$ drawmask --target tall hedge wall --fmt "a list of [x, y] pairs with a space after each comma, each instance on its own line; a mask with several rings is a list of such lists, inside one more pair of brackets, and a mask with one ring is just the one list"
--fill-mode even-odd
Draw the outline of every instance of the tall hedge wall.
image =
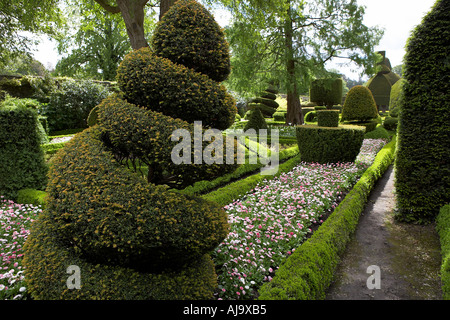
[[404, 59], [404, 77], [406, 81], [403, 87], [404, 97], [401, 107], [398, 129], [398, 152], [396, 160], [396, 184], [399, 212], [397, 216], [400, 220], [423, 223], [431, 221], [436, 217], [441, 206], [450, 200], [450, 135], [449, 131], [450, 117], [450, 66], [449, 62], [450, 50], [448, 43], [450, 36], [450, 0], [438, 0], [432, 9], [423, 19], [422, 23], [415, 28], [407, 44], [407, 52]]

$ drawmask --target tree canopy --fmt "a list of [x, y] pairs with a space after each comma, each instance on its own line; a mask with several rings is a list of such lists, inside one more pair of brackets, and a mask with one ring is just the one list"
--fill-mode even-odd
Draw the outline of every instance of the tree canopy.
[[355, 0], [318, 0], [314, 1], [298, 0], [286, 0], [282, 1], [268, 0], [263, 1], [257, 0], [241, 1], [219, 0], [233, 15], [232, 21], [227, 30], [232, 51], [232, 59], [233, 71], [229, 82], [231, 89], [239, 92], [246, 91], [259, 92], [271, 78], [280, 80], [280, 85], [287, 94], [288, 106], [287, 123], [302, 123], [298, 90], [302, 86], [308, 86], [312, 78], [327, 75], [325, 67], [326, 62], [335, 59], [344, 59], [362, 66], [368, 75], [373, 73], [378, 56], [374, 51], [374, 47], [380, 40], [382, 31], [377, 28], [369, 28], [363, 24], [364, 7], [359, 6]]
[[60, 14], [60, 10], [58, 6], [59, 0], [2, 0], [0, 3], [0, 65], [5, 64], [11, 56], [16, 56], [25, 52], [29, 53], [33, 44], [37, 43], [37, 39], [33, 39], [33, 34], [40, 34], [55, 35], [62, 22], [62, 18]]

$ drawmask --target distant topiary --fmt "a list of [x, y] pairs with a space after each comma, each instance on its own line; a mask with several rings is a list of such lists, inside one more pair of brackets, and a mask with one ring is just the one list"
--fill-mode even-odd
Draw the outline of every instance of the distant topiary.
[[325, 106], [330, 109], [334, 105], [341, 104], [342, 100], [343, 92], [343, 81], [341, 77], [336, 79], [317, 79], [312, 82], [310, 88], [310, 101], [316, 103], [320, 106]]
[[[100, 103], [90, 120], [91, 127], [76, 135], [53, 158], [47, 187], [48, 199], [46, 208], [35, 222], [26, 242], [24, 263], [27, 271], [27, 290], [34, 299], [98, 299], [105, 300], [212, 299], [217, 285], [217, 276], [209, 253], [225, 238], [229, 231], [227, 216], [221, 205], [196, 196], [186, 195], [170, 189], [177, 184], [181, 186], [232, 171], [236, 165], [202, 162], [196, 164], [196, 147], [181, 150], [188, 158], [188, 163], [177, 164], [173, 158], [178, 141], [172, 135], [177, 131], [182, 131], [187, 146], [192, 146], [197, 129], [195, 121], [201, 121], [206, 127], [225, 128], [234, 121], [236, 112], [234, 101], [222, 86], [198, 70], [210, 70], [213, 65], [221, 66], [223, 47], [221, 43], [198, 49], [194, 40], [199, 36], [203, 42], [217, 39], [218, 26], [214, 26], [211, 16], [195, 1], [178, 0], [161, 20], [155, 34], [161, 43], [162, 55], [175, 34], [183, 34], [187, 37], [182, 50], [188, 52], [185, 67], [177, 57], [164, 58], [147, 48], [136, 50], [127, 55], [119, 68], [118, 81], [122, 92], [113, 94]], [[81, 287], [76, 290], [68, 288], [68, 269], [71, 265], [81, 269]], [[197, 49], [201, 56], [198, 60], [187, 58]], [[221, 145], [212, 152], [221, 155]], [[187, 21], [187, 13], [191, 13], [192, 24]], [[190, 48], [185, 45], [189, 43], [194, 45]]]
[[403, 85], [405, 81], [404, 79], [401, 79], [398, 81], [392, 86], [390, 94], [389, 113], [390, 117], [398, 117], [399, 115], [400, 106], [402, 102], [403, 98]]
[[395, 165], [396, 169], [396, 188], [399, 220], [421, 223], [433, 221], [443, 205], [450, 202], [450, 138], [449, 134], [450, 114], [450, 73], [449, 67], [450, 47], [447, 42], [450, 37], [450, 0], [437, 0], [434, 6], [412, 33], [407, 43], [404, 61], [404, 69], [403, 102], [400, 107], [398, 131], [398, 147]]
[[264, 117], [259, 109], [254, 109], [252, 113], [250, 114], [249, 119], [244, 128], [244, 132], [245, 131], [249, 129], [255, 129], [257, 133], [259, 129], [267, 129], [267, 124], [264, 118]]
[[342, 114], [341, 121], [365, 121], [377, 118], [378, 114], [376, 104], [372, 94], [370, 90], [366, 87], [359, 85], [352, 87], [348, 93], [342, 109]]

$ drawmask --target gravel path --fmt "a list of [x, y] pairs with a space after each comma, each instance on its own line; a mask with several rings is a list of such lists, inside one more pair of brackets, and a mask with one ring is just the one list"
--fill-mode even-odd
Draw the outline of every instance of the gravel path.
[[399, 223], [393, 219], [395, 204], [394, 171], [392, 165], [377, 183], [370, 196], [364, 212], [361, 217], [355, 234], [349, 245], [337, 271], [335, 281], [330, 288], [326, 300], [441, 300], [442, 296], [439, 272], [441, 263], [440, 244], [434, 225], [421, 226]]

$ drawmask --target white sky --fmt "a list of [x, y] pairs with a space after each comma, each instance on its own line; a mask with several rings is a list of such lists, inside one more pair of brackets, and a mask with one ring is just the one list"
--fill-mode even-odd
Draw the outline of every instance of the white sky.
[[[431, 8], [436, 0], [357, 0], [359, 4], [366, 6], [366, 12], [364, 18], [364, 23], [368, 26], [378, 26], [384, 29], [385, 33], [379, 44], [375, 49], [377, 51], [386, 51], [386, 55], [390, 60], [393, 67], [402, 63], [403, 57], [405, 53], [405, 49], [406, 42], [415, 26], [420, 23], [423, 17]], [[50, 65], [54, 67], [59, 59], [56, 49], [56, 44], [48, 39], [43, 39], [42, 43], [38, 46], [34, 55], [36, 59], [43, 63], [46, 67]], [[218, 23], [224, 26], [228, 19], [227, 14], [217, 12], [215, 16]], [[351, 73], [349, 66], [340, 70], [356, 80], [358, 77], [357, 73]], [[332, 66], [338, 69], [339, 67]]]

